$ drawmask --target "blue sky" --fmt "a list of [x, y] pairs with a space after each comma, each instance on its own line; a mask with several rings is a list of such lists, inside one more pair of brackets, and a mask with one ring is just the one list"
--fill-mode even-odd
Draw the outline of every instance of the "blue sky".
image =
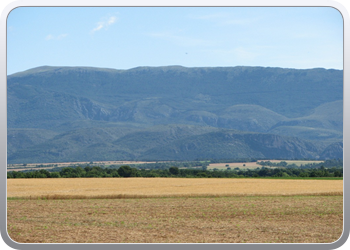
[[294, 68], [300, 69], [321, 67], [339, 69], [343, 69], [343, 22], [340, 12], [330, 7], [191, 7], [36, 7], [20, 7], [10, 12], [7, 22], [7, 73], [10, 74], [44, 65], [57, 66], [86, 66], [121, 69], [127, 69], [140, 66], [156, 66], [179, 65], [188, 67], [251, 66]]

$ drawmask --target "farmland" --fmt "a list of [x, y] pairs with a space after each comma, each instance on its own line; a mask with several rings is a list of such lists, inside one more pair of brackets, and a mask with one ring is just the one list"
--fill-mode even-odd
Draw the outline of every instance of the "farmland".
[[[45, 169], [60, 168], [75, 165], [85, 165], [91, 163], [89, 162], [84, 161], [80, 162], [71, 162], [51, 163], [40, 163], [22, 164], [8, 164], [7, 169], [7, 171], [19, 171], [30, 170]], [[151, 161], [147, 162], [139, 161], [96, 161], [92, 163], [95, 165], [103, 166], [116, 165], [128, 164], [129, 165], [137, 164], [156, 163]]]
[[261, 168], [261, 165], [257, 164], [257, 162], [241, 162], [243, 163], [235, 162], [229, 162], [225, 163], [213, 163], [209, 164], [208, 169], [212, 170], [213, 169], [227, 169], [227, 167], [233, 168], [248, 169], [252, 169]]
[[85, 199], [63, 200], [8, 200], [8, 233], [13, 240], [23, 243], [120, 243], [264, 243], [274, 242], [287, 243], [330, 243], [335, 241], [341, 236], [343, 228], [343, 201], [342, 196], [291, 196], [281, 197], [247, 196], [245, 197], [196, 197], [133, 199]]
[[[220, 163], [210, 160], [205, 161], [105, 161], [83, 162], [72, 162], [50, 163], [12, 164], [8, 164], [7, 168], [7, 172], [14, 171], [33, 171], [43, 169], [51, 171], [58, 171], [65, 167], [83, 166], [81, 167], [90, 166], [99, 166], [103, 168], [119, 167], [123, 165], [128, 165], [140, 169], [166, 169], [172, 166], [176, 166], [182, 169], [186, 169], [190, 168], [197, 169], [201, 169], [204, 167], [208, 170], [222, 170], [238, 168], [241, 170], [252, 170], [262, 168], [261, 162], [265, 160], [246, 161], [234, 162], [236, 161], [218, 162]], [[297, 168], [303, 165], [320, 164], [325, 163], [328, 161], [302, 160], [267, 160], [272, 164], [263, 164], [265, 168], [285, 167], [281, 165], [271, 166], [283, 162], [287, 165], [293, 165], [293, 168]], [[342, 166], [342, 162], [340, 163], [336, 166]]]
[[[252, 169], [261, 168], [261, 165], [258, 163], [262, 161], [263, 160], [259, 160], [255, 162], [235, 162], [217, 163], [213, 163], [209, 164], [208, 169], [227, 169], [227, 167], [233, 168], [248, 169]], [[299, 167], [302, 165], [316, 163], [320, 163], [324, 161], [308, 160], [282, 160], [285, 162], [289, 165], [294, 164]], [[274, 163], [279, 163], [282, 161], [280, 160], [269, 160], [269, 162]], [[272, 166], [267, 166], [270, 167]]]
[[109, 198], [128, 197], [132, 198], [137, 197], [165, 197], [184, 196], [188, 197], [193, 196], [226, 196], [259, 195], [300, 195], [338, 194], [342, 194], [343, 186], [343, 180], [295, 180], [273, 179], [259, 179], [235, 178], [231, 179], [207, 178], [109, 178], [79, 178], [37, 179], [8, 179], [8, 187], [7, 191], [8, 197], [20, 197], [27, 198], [31, 197], [52, 198], [96, 198], [101, 197]]
[[250, 242], [315, 243], [334, 242], [340, 237], [343, 229], [343, 180], [294, 180], [272, 179], [205, 179], [171, 178], [60, 178], [58, 179], [8, 179], [7, 221], [8, 233], [13, 240], [23, 243], [45, 242], [52, 243], [92, 242], [97, 243], [246, 243]]

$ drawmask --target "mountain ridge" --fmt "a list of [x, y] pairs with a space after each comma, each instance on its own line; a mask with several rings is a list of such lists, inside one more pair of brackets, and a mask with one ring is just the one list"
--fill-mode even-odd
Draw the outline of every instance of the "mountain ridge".
[[[158, 126], [173, 124], [177, 126], [194, 126], [198, 132], [211, 129], [238, 130], [252, 133], [258, 138], [259, 133], [276, 135], [282, 138], [297, 137], [302, 140], [300, 152], [312, 147], [306, 143], [317, 144], [307, 155], [312, 158], [339, 156], [342, 149], [343, 114], [343, 70], [317, 68], [313, 69], [286, 69], [282, 68], [241, 66], [231, 67], [196, 67], [190, 68], [177, 65], [160, 67], [140, 67], [124, 70], [88, 67], [58, 67], [44, 66], [13, 74], [8, 76], [7, 87], [8, 106], [7, 108], [9, 134], [19, 133], [13, 129], [21, 129], [21, 136], [26, 139], [27, 148], [20, 145], [19, 141], [8, 136], [9, 149], [8, 158], [10, 162], [28, 159], [29, 147], [39, 151], [37, 141], [49, 147], [56, 147], [55, 152], [50, 159], [63, 160], [67, 153], [59, 152], [58, 139], [49, 138], [52, 134], [77, 133], [87, 138], [95, 134], [98, 151], [110, 156], [116, 151], [115, 155], [135, 158], [133, 147], [124, 150], [116, 146], [106, 137], [98, 137], [94, 132], [108, 128], [115, 132], [121, 129], [130, 128], [130, 138], [137, 135], [137, 131], [144, 130], [143, 136], [149, 137], [152, 129]], [[76, 146], [80, 155], [72, 158], [87, 157], [78, 141], [67, 137], [66, 142]], [[209, 134], [202, 135], [186, 134], [194, 140], [205, 141], [210, 144]], [[137, 157], [146, 157], [145, 152], [162, 152], [155, 146], [144, 152], [140, 151]], [[241, 145], [249, 151], [255, 146], [241, 140]], [[45, 136], [35, 135], [36, 131], [48, 131]], [[46, 153], [38, 152], [44, 160]], [[84, 128], [91, 131], [91, 135], [83, 131]], [[303, 157], [300, 155], [291, 153], [290, 156]], [[168, 149], [163, 148], [166, 154], [170, 155]], [[187, 143], [186, 138], [182, 138], [182, 143]], [[93, 151], [94, 145], [90, 146], [89, 150]], [[198, 147], [196, 155], [202, 151]], [[222, 152], [227, 152], [220, 146]]]

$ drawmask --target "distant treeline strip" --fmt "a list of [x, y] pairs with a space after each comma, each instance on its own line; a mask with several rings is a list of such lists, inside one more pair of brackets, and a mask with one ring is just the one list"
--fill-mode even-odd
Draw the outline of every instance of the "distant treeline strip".
[[343, 167], [336, 167], [326, 168], [322, 166], [318, 168], [307, 169], [297, 168], [268, 168], [264, 167], [257, 169], [252, 169], [242, 170], [238, 168], [234, 169], [229, 169], [222, 171], [217, 170], [211, 171], [205, 168], [199, 169], [180, 169], [174, 166], [167, 169], [152, 169], [148, 170], [144, 169], [131, 168], [130, 166], [125, 165], [118, 168], [104, 168], [97, 166], [89, 166], [83, 167], [79, 166], [75, 167], [65, 167], [56, 172], [49, 172], [48, 170], [44, 169], [26, 172], [15, 171], [7, 172], [7, 178], [65, 178], [108, 177], [157, 177], [201, 178], [236, 178], [259, 177], [282, 178], [322, 178], [326, 177], [330, 178], [337, 177], [343, 177]]
[[276, 162], [272, 162], [268, 160], [264, 161], [260, 161], [256, 163], [262, 166], [277, 167], [295, 168], [308, 169], [323, 167], [321, 166], [328, 168], [336, 166], [343, 166], [343, 160], [341, 159], [329, 159], [331, 160], [326, 160], [322, 162], [317, 163], [313, 162], [314, 163], [308, 163], [302, 164], [299, 166], [298, 166], [294, 163], [288, 163], [285, 161]]

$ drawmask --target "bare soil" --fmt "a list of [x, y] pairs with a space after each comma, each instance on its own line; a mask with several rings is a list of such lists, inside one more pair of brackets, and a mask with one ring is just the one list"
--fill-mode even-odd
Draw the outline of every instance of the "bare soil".
[[15, 241], [21, 243], [143, 243], [267, 243], [271, 242], [286, 243], [330, 243], [335, 241], [341, 236], [343, 228], [343, 196], [310, 196], [268, 197], [256, 196], [254, 197], [222, 197], [212, 198], [208, 197], [194, 198], [183, 197], [179, 198], [110, 199], [34, 200], [19, 199], [7, 201], [8, 212], [7, 217], [8, 234]]

